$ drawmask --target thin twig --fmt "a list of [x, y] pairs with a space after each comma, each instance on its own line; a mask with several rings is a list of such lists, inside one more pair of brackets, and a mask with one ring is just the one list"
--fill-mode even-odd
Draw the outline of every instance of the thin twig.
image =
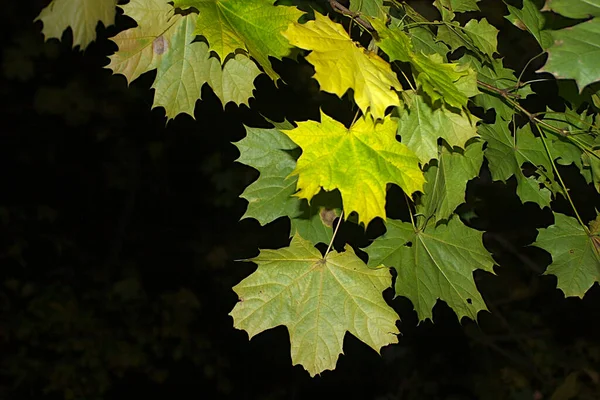
[[504, 98], [511, 106], [515, 108], [521, 113], [525, 115], [532, 123], [538, 124], [555, 133], [565, 138], [569, 136], [569, 133], [565, 130], [553, 126], [540, 119], [535, 115], [531, 113], [513, 99], [514, 95], [511, 94], [508, 90], [495, 87], [479, 80], [477, 80], [478, 85], [483, 88], [494, 93], [498, 94]]
[[[552, 167], [563, 190], [563, 193], [570, 204], [580, 224], [586, 232], [589, 232], [588, 228], [583, 222], [568, 192], [568, 190], [555, 164], [554, 159], [546, 142], [544, 133], [540, 126], [541, 126], [568, 139], [572, 139], [568, 131], [555, 127], [540, 119], [535, 115], [531, 113], [522, 106], [509, 95], [507, 90], [498, 88], [478, 80], [478, 85], [490, 91], [500, 95], [512, 106], [521, 113], [528, 117], [531, 123], [538, 129], [541, 139], [551, 163]], [[581, 150], [586, 151], [598, 157], [596, 153], [588, 151], [585, 147]]]
[[534, 125], [543, 127], [548, 130], [572, 142], [583, 151], [589, 155], [598, 159], [600, 159], [600, 155], [586, 147], [581, 141], [574, 137], [573, 132], [556, 127], [538, 118], [538, 115], [546, 113], [537, 113], [535, 114], [531, 113], [517, 102], [514, 98], [509, 89], [501, 89], [481, 81], [477, 80], [478, 85], [485, 90], [499, 95], [513, 107], [528, 118]]
[[327, 256], [331, 249], [338, 230], [341, 224], [341, 222], [343, 218], [344, 212], [342, 211], [338, 220], [338, 222], [333, 234], [331, 240], [325, 253], [324, 258], [327, 257]]
[[360, 13], [354, 12], [350, 10], [346, 7], [335, 0], [328, 0], [333, 10], [343, 15], [349, 16], [365, 29], [372, 32], [376, 31], [370, 22], [360, 17]]

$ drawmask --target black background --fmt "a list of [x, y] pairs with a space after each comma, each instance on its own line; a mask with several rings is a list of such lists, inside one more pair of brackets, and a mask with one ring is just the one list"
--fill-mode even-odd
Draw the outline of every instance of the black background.
[[[479, 324], [465, 319], [461, 323], [443, 302], [434, 308], [434, 321], [418, 322], [409, 300], [385, 296], [401, 316], [399, 344], [382, 349], [382, 357], [348, 334], [336, 370], [311, 379], [300, 366], [291, 367], [287, 330], [281, 326], [248, 340], [247, 333], [234, 329], [229, 313], [238, 299], [230, 288], [254, 270], [254, 264], [232, 261], [255, 256], [260, 248], [285, 247], [290, 223], [281, 219], [262, 228], [255, 220], [240, 220], [247, 203], [237, 197], [258, 175], [253, 169], [233, 162], [239, 155], [233, 143], [245, 137], [243, 125], [268, 127], [261, 115], [276, 121], [318, 119], [319, 108], [347, 122], [354, 116], [351, 102], [318, 92], [311, 65], [303, 61], [273, 61], [286, 82], [277, 89], [264, 74], [257, 81], [251, 107], [223, 106], [206, 85], [194, 117], [179, 116], [167, 124], [163, 109], [151, 109], [153, 72], [144, 75], [128, 87], [124, 79], [103, 68], [117, 47], [107, 38], [134, 24], [120, 15], [116, 26], [98, 29], [98, 39], [84, 51], [71, 50], [72, 36], [68, 30], [61, 41], [43, 42], [40, 22], [32, 23], [46, 1], [3, 3], [0, 21], [2, 40], [0, 159], [0, 341], [2, 358], [0, 396], [12, 399], [234, 398], [239, 399], [299, 399], [327, 396], [367, 399], [501, 399], [570, 398], [598, 398], [600, 292], [596, 284], [583, 299], [565, 299], [554, 278], [540, 275], [551, 260], [546, 252], [529, 246], [536, 238], [536, 229], [552, 223], [551, 211], [532, 204], [522, 205], [515, 194], [515, 182], [492, 183], [485, 165], [479, 178], [468, 184], [467, 204], [460, 207], [462, 217], [473, 227], [485, 231], [484, 243], [497, 262], [496, 275], [475, 272], [476, 282], [493, 313], [480, 312]], [[508, 66], [518, 71], [539, 51], [532, 39], [502, 18], [506, 11], [500, 2], [482, 1], [482, 12], [501, 32], [499, 50]], [[584, 220], [594, 219], [599, 195], [570, 167], [562, 170]], [[383, 229], [376, 221], [365, 236], [360, 229], [344, 223], [337, 241], [362, 246]], [[524, 104], [534, 112], [558, 102], [554, 83], [533, 86], [542, 95], [529, 97]], [[404, 199], [394, 188], [388, 195], [389, 212], [402, 214]], [[553, 202], [556, 211], [571, 214], [564, 199]], [[524, 76], [530, 80], [541, 64], [534, 64]]]

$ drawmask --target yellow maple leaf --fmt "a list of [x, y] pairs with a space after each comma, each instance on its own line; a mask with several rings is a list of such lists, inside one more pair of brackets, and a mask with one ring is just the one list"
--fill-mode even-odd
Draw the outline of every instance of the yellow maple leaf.
[[401, 90], [402, 86], [388, 63], [376, 54], [365, 49], [351, 39], [340, 24], [335, 23], [327, 17], [315, 12], [315, 20], [302, 24], [293, 22], [283, 34], [291, 44], [303, 49], [313, 51], [306, 58], [315, 68], [315, 78], [319, 83], [322, 90], [341, 96], [349, 89], [353, 89], [356, 103], [365, 114], [369, 108], [370, 113], [377, 119], [383, 118], [386, 107], [400, 105], [397, 93], [392, 89]]
[[366, 225], [377, 216], [385, 219], [385, 199], [387, 182], [397, 184], [409, 195], [422, 189], [425, 180], [419, 166], [417, 156], [403, 144], [396, 140], [397, 123], [388, 116], [376, 124], [370, 116], [361, 117], [354, 125], [349, 128], [321, 112], [321, 122], [312, 121], [300, 122], [297, 128], [283, 131], [297, 144], [302, 148], [302, 154], [298, 160], [292, 175], [298, 175], [297, 196], [309, 200], [320, 191], [321, 187], [329, 191], [338, 189], [342, 196], [344, 212], [348, 216], [353, 210], [358, 213], [359, 221]]

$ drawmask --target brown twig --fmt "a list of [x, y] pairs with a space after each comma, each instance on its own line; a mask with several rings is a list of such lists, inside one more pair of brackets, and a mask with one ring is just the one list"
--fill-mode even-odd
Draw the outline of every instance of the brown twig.
[[333, 10], [343, 15], [349, 16], [353, 19], [360, 25], [367, 30], [374, 33], [375, 30], [370, 22], [360, 17], [360, 13], [354, 12], [350, 10], [346, 7], [335, 0], [328, 0]]
[[568, 131], [553, 126], [540, 119], [535, 115], [531, 113], [523, 107], [516, 101], [511, 97], [515, 97], [510, 94], [508, 90], [498, 88], [478, 80], [477, 83], [482, 88], [492, 92], [498, 94], [502, 97], [514, 107], [521, 113], [526, 116], [529, 120], [535, 124], [542, 126], [547, 129], [563, 137], [568, 137], [569, 133]]

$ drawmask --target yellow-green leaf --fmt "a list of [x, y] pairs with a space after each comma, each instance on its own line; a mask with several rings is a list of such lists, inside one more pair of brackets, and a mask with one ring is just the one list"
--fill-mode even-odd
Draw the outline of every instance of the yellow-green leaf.
[[350, 0], [350, 10], [358, 13], [370, 16], [376, 18], [385, 19], [389, 12], [389, 6], [385, 5], [384, 7], [384, 0]]
[[384, 23], [378, 20], [373, 20], [372, 22], [380, 37], [378, 44], [385, 53], [394, 61], [408, 62], [412, 65], [416, 80], [419, 86], [433, 101], [442, 100], [451, 106], [458, 108], [465, 107], [469, 97], [478, 94], [476, 79], [476, 73], [468, 66], [444, 62], [442, 56], [436, 53], [428, 55], [414, 51], [408, 35], [398, 28], [387, 28]]
[[223, 67], [217, 58], [211, 57], [208, 46], [202, 42], [194, 42], [195, 17], [191, 15], [183, 16], [175, 14], [172, 6], [161, 0], [134, 0], [123, 6], [125, 14], [135, 19], [138, 23], [138, 27], [123, 31], [112, 39], [120, 49], [110, 57], [111, 63], [107, 66], [116, 74], [123, 74], [131, 82], [147, 71], [157, 69], [157, 74], [152, 87], [156, 91], [153, 107], [164, 106], [168, 120], [182, 112], [193, 116], [196, 101], [200, 98], [202, 86], [208, 82], [224, 105], [232, 101], [238, 104], [247, 104], [254, 88], [253, 81], [260, 72], [255, 64], [242, 54], [229, 59]]
[[375, 123], [369, 116], [360, 118], [350, 129], [321, 112], [321, 122], [310, 121], [298, 123], [298, 128], [282, 131], [304, 150], [292, 174], [298, 175], [298, 197], [310, 199], [322, 188], [329, 191], [338, 189], [342, 195], [343, 207], [346, 216], [356, 210], [360, 222], [367, 224], [376, 217], [385, 218], [385, 205], [386, 185], [390, 183], [398, 184], [408, 195], [423, 188], [424, 179], [415, 154], [395, 139], [397, 124], [389, 116], [379, 123]]
[[273, 69], [269, 60], [269, 56], [279, 59], [290, 54], [291, 46], [281, 33], [289, 24], [298, 20], [303, 13], [295, 7], [279, 6], [273, 6], [274, 0], [174, 0], [174, 6], [185, 9], [193, 7], [199, 11], [196, 22], [195, 34], [204, 36], [207, 40], [211, 49], [217, 53], [223, 62], [229, 54], [239, 49], [246, 50], [264, 69], [267, 74], [273, 79], [277, 79], [278, 75]]
[[399, 98], [394, 89], [401, 90], [401, 85], [390, 65], [375, 53], [369, 51], [352, 41], [341, 25], [333, 22], [327, 17], [315, 12], [315, 20], [304, 24], [294, 23], [283, 34], [293, 45], [312, 52], [306, 58], [315, 68], [315, 78], [319, 83], [322, 90], [341, 96], [349, 89], [353, 89], [356, 103], [365, 114], [368, 110], [377, 119], [383, 118], [387, 106], [399, 106]]
[[41, 20], [43, 24], [42, 32], [46, 40], [52, 38], [61, 39], [63, 33], [67, 28], [71, 27], [73, 34], [73, 47], [79, 46], [81, 50], [85, 48], [96, 39], [96, 29], [98, 22], [102, 22], [105, 27], [113, 25], [115, 20], [117, 0], [53, 0], [48, 6], [44, 8], [35, 20]]
[[349, 332], [378, 352], [383, 346], [397, 342], [398, 330], [395, 323], [398, 319], [396, 312], [387, 305], [381, 294], [391, 283], [391, 274], [388, 268], [371, 269], [367, 267], [348, 245], [343, 253], [331, 252], [325, 257], [309, 242], [295, 235], [289, 247], [276, 250], [261, 250], [259, 256], [250, 260], [258, 265], [258, 270], [233, 288], [239, 297], [239, 301], [231, 312], [235, 328], [246, 330], [251, 338], [262, 331], [281, 325], [287, 326], [290, 336], [292, 361], [294, 365], [300, 364], [313, 376], [334, 368], [342, 349], [345, 333]]
[[398, 134], [404, 144], [418, 156], [423, 165], [438, 156], [438, 138], [443, 138], [449, 145], [464, 148], [467, 141], [478, 136], [476, 126], [477, 118], [473, 116], [468, 116], [465, 111], [457, 113], [443, 107], [434, 108], [427, 99], [413, 91], [406, 91], [404, 98], [406, 108], [399, 111], [400, 117], [398, 121]]

